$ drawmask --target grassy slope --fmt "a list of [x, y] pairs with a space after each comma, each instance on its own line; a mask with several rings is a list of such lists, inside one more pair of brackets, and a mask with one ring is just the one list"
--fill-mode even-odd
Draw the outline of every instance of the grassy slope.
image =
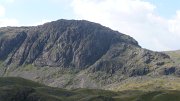
[[17, 77], [0, 77], [0, 86], [5, 86], [9, 85], [7, 86], [14, 85], [22, 85], [32, 87], [40, 87], [45, 85], [43, 85], [32, 81]]
[[150, 91], [148, 92], [136, 90], [130, 90], [118, 92], [109, 91], [107, 90], [87, 89], [81, 89], [67, 90], [58, 88], [54, 88], [42, 85], [29, 80], [27, 80], [20, 78], [10, 77], [6, 77], [4, 78], [0, 78], [0, 101], [180, 101], [180, 91], [174, 90], [169, 90], [165, 91], [161, 90], [157, 91]]
[[180, 78], [172, 76], [156, 77], [157, 78], [153, 77], [149, 77], [146, 76], [142, 77], [136, 77], [130, 78], [120, 83], [112, 85], [110, 85], [109, 90], [117, 91], [132, 90], [150, 91], [163, 90], [180, 90]]
[[164, 52], [167, 54], [178, 64], [180, 64], [180, 50], [176, 50], [178, 51], [170, 51]]

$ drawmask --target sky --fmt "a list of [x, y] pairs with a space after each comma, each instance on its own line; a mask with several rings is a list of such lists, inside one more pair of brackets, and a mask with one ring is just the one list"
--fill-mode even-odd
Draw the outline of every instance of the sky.
[[11, 26], [33, 26], [42, 24], [46, 22], [54, 21], [60, 19], [65, 19], [88, 20], [94, 22], [99, 23], [112, 29], [131, 36], [132, 37], [137, 40], [140, 45], [144, 48], [156, 51], [165, 51], [176, 50], [180, 49], [180, 0], [0, 0], [0, 27]]

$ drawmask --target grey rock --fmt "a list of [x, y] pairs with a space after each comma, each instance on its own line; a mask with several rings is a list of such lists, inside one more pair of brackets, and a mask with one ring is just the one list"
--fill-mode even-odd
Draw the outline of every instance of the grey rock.
[[2, 61], [2, 65], [0, 70], [2, 76], [18, 76], [26, 78], [43, 83], [48, 85], [61, 87], [68, 88], [77, 88], [81, 87], [96, 88], [101, 88], [104, 86], [111, 84], [115, 82], [120, 82], [128, 77], [132, 77], [148, 75], [154, 76], [159, 75], [178, 75], [179, 66], [174, 63], [170, 56], [160, 52], [156, 52], [141, 48], [138, 44], [138, 42], [131, 37], [119, 32], [110, 29], [99, 24], [87, 21], [81, 20], [58, 20], [38, 26], [30, 27], [10, 27], [0, 28], [0, 61]]

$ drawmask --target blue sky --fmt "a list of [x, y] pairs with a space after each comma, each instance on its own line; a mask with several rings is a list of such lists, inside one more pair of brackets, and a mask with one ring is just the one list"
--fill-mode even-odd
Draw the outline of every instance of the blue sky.
[[156, 11], [156, 12], [162, 16], [167, 17], [165, 18], [170, 18], [174, 16], [176, 12], [176, 11], [180, 9], [180, 5], [179, 7], [180, 3], [180, 0], [144, 0], [144, 1], [150, 2], [155, 5], [157, 6]]
[[20, 25], [33, 25], [44, 20], [48, 20], [48, 21], [60, 19], [62, 18], [67, 19], [74, 18], [73, 14], [70, 13], [72, 13], [70, 5], [68, 3], [70, 2], [66, 2], [69, 0], [63, 0], [65, 1], [59, 0], [60, 1], [52, 0], [17, 0], [13, 0], [12, 2], [8, 2], [8, 0], [1, 0], [0, 4], [1, 2], [2, 4], [0, 5], [4, 5], [5, 9], [6, 9], [6, 13], [4, 17], [5, 18], [11, 18], [16, 19], [18, 20]]
[[59, 19], [83, 19], [99, 23], [103, 25], [111, 28], [118, 31], [131, 36], [136, 39], [143, 48], [145, 48], [157, 51], [162, 51], [175, 50], [180, 49], [180, 40], [179, 42], [180, 36], [180, 0], [0, 0], [0, 27], [9, 26], [29, 26], [43, 24], [43, 23]]

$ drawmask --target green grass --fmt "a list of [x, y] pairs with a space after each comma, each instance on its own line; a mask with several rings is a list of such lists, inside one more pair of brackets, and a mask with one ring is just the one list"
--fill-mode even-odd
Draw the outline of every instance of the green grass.
[[35, 87], [39, 87], [44, 86], [44, 85], [34, 82], [30, 80], [28, 80], [18, 77], [0, 77], [0, 86], [5, 86], [9, 85], [7, 86], [12, 85], [17, 85], [24, 86]]
[[70, 90], [45, 86], [41, 84], [28, 80], [22, 78], [14, 77], [1, 77], [0, 80], [0, 101], [180, 101], [180, 91], [176, 90], [164, 90], [152, 91], [132, 90], [120, 91], [116, 92], [107, 90], [93, 89], [86, 89], [82, 88]]
[[120, 83], [113, 86], [110, 86], [112, 87], [108, 89], [111, 90], [116, 91], [133, 90], [150, 91], [165, 90], [180, 90], [180, 78], [178, 77], [173, 76], [169, 76], [155, 77], [157, 78], [153, 77], [147, 77], [143, 76], [145, 77], [136, 77], [130, 78]]
[[170, 51], [164, 52], [167, 54], [178, 64], [180, 64], [180, 50], [176, 51]]
[[180, 101], [180, 97], [179, 94], [180, 96], [180, 91], [153, 91], [155, 92], [151, 92], [141, 95], [138, 99], [138, 101]]

